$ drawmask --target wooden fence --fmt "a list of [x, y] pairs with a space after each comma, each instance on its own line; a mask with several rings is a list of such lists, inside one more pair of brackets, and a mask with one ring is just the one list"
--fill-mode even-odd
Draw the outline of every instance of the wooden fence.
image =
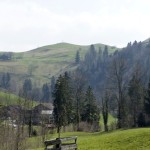
[[44, 142], [45, 146], [45, 150], [77, 150], [77, 136], [75, 136], [73, 137], [58, 138], [51, 140], [47, 140]]

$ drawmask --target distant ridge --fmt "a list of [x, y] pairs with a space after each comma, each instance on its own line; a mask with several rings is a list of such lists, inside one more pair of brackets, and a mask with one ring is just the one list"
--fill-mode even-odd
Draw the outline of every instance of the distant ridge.
[[54, 49], [57, 50], [63, 49], [76, 50], [74, 49], [78, 50], [81, 49], [85, 50], [86, 48], [86, 50], [91, 46], [89, 45], [94, 45], [97, 50], [100, 46], [103, 50], [105, 46], [109, 46], [108, 47], [110, 51], [111, 52], [117, 49], [120, 49], [114, 46], [111, 46], [99, 43], [87, 45], [79, 45], [65, 42], [61, 42], [59, 43], [53, 44], [39, 47], [32, 50], [26, 51], [29, 52], [33, 52], [37, 51], [41, 52], [42, 51], [46, 51]]

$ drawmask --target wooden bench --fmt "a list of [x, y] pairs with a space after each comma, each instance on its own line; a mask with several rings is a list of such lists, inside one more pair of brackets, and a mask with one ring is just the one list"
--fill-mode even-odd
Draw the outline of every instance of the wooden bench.
[[[75, 136], [73, 137], [58, 138], [52, 140], [48, 140], [44, 142], [45, 146], [45, 150], [77, 150], [77, 136]], [[48, 147], [51, 146], [51, 148]]]

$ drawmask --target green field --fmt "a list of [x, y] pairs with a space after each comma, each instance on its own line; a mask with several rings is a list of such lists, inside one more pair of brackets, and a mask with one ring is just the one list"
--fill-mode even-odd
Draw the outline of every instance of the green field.
[[[101, 132], [103, 133], [86, 133], [80, 132], [64, 133], [63, 132], [62, 137], [74, 136], [78, 136], [78, 142], [77, 140], [78, 146], [78, 150], [150, 150], [150, 128], [138, 128], [140, 129], [136, 129], [120, 130], [114, 131], [107, 133]], [[44, 150], [44, 148], [39, 148], [34, 147], [36, 142], [36, 139], [40, 138], [38, 137], [34, 138], [28, 139], [28, 141], [30, 144], [30, 146], [34, 146], [29, 150]], [[51, 135], [50, 137], [53, 138], [55, 137]]]

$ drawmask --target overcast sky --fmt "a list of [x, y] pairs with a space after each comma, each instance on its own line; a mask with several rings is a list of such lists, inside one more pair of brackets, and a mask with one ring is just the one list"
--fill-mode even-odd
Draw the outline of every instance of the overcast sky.
[[28, 50], [42, 46], [62, 42], [66, 42], [76, 44], [87, 45], [97, 43], [101, 43], [119, 47], [125, 47], [129, 41], [142, 41], [150, 37], [150, 0], [0, 0], [0, 51], [24, 51]]

